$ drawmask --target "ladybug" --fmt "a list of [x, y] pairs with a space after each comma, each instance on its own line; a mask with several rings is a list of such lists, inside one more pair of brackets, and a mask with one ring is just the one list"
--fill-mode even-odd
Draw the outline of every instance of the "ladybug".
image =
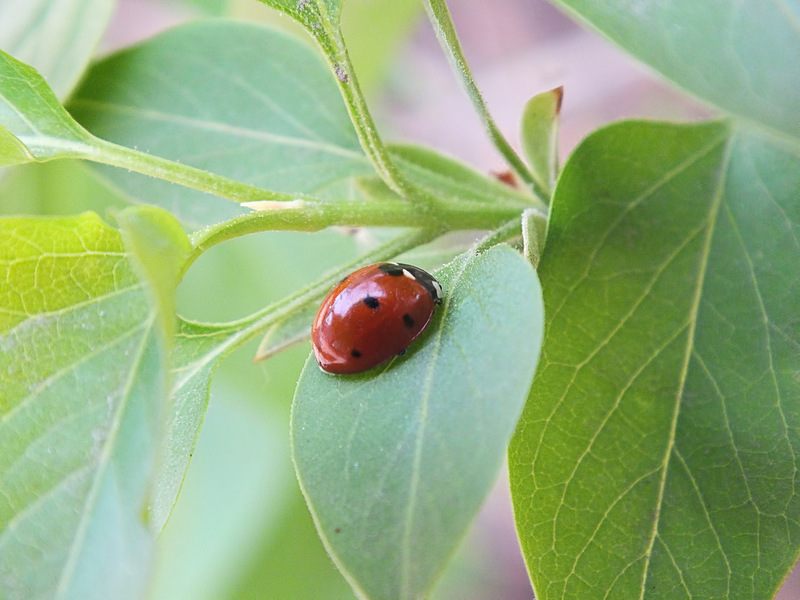
[[436, 306], [442, 302], [442, 288], [438, 281], [427, 272], [412, 265], [396, 263], [379, 263], [356, 270], [335, 286], [323, 301], [312, 324], [312, 345], [317, 362], [324, 371], [335, 374], [354, 374], [371, 369], [402, 353], [420, 335], [432, 318]]

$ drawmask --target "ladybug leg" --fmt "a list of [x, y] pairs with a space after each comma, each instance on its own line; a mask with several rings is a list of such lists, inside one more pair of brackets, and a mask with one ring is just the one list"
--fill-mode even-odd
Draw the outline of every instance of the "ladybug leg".
[[406, 353], [407, 349], [408, 348], [403, 348], [399, 353], [398, 351], [397, 357], [402, 356]]

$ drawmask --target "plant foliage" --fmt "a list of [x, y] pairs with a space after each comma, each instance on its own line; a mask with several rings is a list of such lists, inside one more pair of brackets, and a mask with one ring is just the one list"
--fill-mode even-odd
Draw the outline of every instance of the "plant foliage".
[[[532, 98], [521, 117], [522, 155], [505, 140], [472, 77], [444, 1], [424, 2], [442, 44], [491, 139], [520, 184], [509, 187], [429, 148], [386, 144], [370, 113], [341, 28], [342, 0], [262, 0], [305, 28], [307, 40], [258, 25], [216, 18], [181, 25], [86, 66], [114, 3], [82, 0], [11, 2], [0, 7], [0, 195], [27, 210], [0, 220], [0, 598], [147, 598], [158, 544], [178, 499], [207, 412], [212, 379], [222, 358], [262, 336], [257, 358], [280, 362], [306, 339], [317, 302], [344, 274], [362, 265], [413, 252], [442, 282], [446, 298], [428, 329], [403, 357], [352, 378], [325, 375], [314, 362], [258, 383], [256, 366], [240, 370], [237, 392], [256, 405], [287, 401], [296, 382], [291, 413], [273, 408], [290, 437], [296, 475], [320, 537], [352, 592], [329, 570], [295, 493], [280, 501], [277, 486], [251, 503], [272, 513], [282, 553], [251, 570], [275, 581], [242, 584], [234, 597], [357, 597], [389, 600], [429, 597], [508, 457], [511, 489], [520, 543], [537, 599], [772, 597], [800, 553], [800, 468], [800, 151], [797, 0], [769, 4], [557, 0], [559, 4], [717, 111], [717, 120], [691, 124], [631, 121], [610, 125], [586, 137], [559, 171], [556, 148], [561, 89]], [[195, 296], [216, 300], [207, 320], [185, 317], [179, 291], [216, 256], [230, 256]], [[35, 215], [20, 182], [39, 181], [60, 216]], [[475, 229], [485, 232], [465, 249], [444, 234]], [[268, 231], [255, 251], [217, 255]], [[335, 226], [366, 231], [367, 243], [355, 243]], [[222, 542], [218, 556], [243, 552]], [[104, 213], [84, 212], [102, 197]], [[307, 584], [289, 583], [303, 569]]]

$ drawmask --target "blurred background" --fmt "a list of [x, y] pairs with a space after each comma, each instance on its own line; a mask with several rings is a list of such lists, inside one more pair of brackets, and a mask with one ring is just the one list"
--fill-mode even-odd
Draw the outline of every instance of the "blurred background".
[[[288, 422], [294, 384], [310, 349], [306, 344], [257, 366], [251, 362], [257, 342], [226, 359], [217, 371], [208, 412], [179, 501], [160, 540], [158, 568], [151, 588], [154, 600], [282, 600], [353, 599], [351, 591], [322, 548], [296, 482], [289, 453]], [[585, 135], [611, 121], [627, 118], [693, 120], [710, 116], [706, 109], [666, 84], [604, 40], [543, 0], [451, 0], [450, 7], [469, 62], [500, 128], [517, 147], [519, 120], [525, 103], [534, 94], [564, 85], [565, 91], [561, 120], [560, 153], [563, 159]], [[346, 0], [343, 22], [354, 65], [385, 138], [431, 145], [488, 173], [504, 168], [449, 67], [418, 0]], [[181, 313], [190, 318], [220, 321], [242, 317], [304, 284], [355, 254], [364, 241], [363, 236], [330, 231], [314, 234], [279, 233], [250, 236], [212, 249], [193, 267], [179, 289]], [[533, 596], [515, 536], [506, 477], [503, 473], [433, 597], [437, 600], [530, 600]], [[200, 17], [223, 16], [265, 22], [302, 34], [289, 20], [254, 0], [121, 0], [99, 50], [102, 56], [184, 21]], [[11, 190], [19, 206], [47, 205], [49, 175], [62, 182], [65, 171], [85, 168], [55, 163], [24, 168], [2, 181], [5, 198]], [[75, 171], [77, 206], [90, 208], [93, 195], [103, 193]], [[788, 581], [778, 599], [800, 599], [800, 583]], [[52, 212], [74, 212], [68, 202]], [[416, 257], [421, 266], [435, 257]], [[14, 203], [6, 203], [2, 212], [12, 211]]]

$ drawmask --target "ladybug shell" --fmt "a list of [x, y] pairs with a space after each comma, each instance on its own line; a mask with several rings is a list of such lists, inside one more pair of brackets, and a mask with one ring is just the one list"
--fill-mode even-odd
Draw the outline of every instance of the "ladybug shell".
[[373, 368], [401, 353], [421, 334], [433, 316], [435, 306], [441, 302], [441, 286], [432, 276], [423, 270], [410, 265], [394, 263], [378, 263], [355, 271], [339, 283], [322, 302], [312, 325], [312, 345], [317, 362], [324, 371], [336, 374], [353, 374]]

